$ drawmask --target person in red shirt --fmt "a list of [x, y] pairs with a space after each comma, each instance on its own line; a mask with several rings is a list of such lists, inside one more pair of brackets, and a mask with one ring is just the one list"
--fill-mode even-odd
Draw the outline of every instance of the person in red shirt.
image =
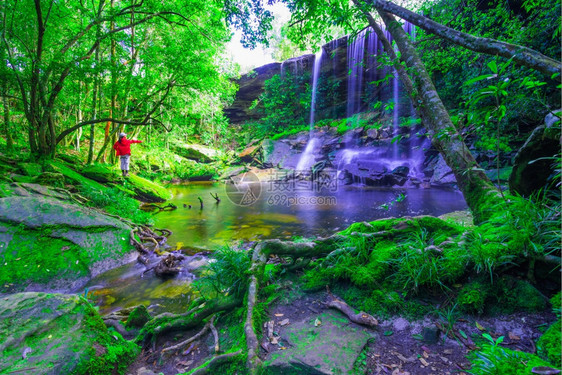
[[118, 141], [114, 144], [113, 148], [116, 150], [116, 154], [120, 157], [120, 163], [122, 172], [124, 177], [127, 177], [129, 174], [129, 167], [131, 151], [130, 146], [133, 143], [142, 143], [142, 141], [136, 140], [131, 140], [127, 139], [125, 133], [120, 133]]

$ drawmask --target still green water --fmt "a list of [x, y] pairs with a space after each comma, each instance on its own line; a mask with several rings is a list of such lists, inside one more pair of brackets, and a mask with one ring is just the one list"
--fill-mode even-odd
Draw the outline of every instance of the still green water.
[[[222, 183], [191, 183], [183, 185], [173, 185], [168, 187], [174, 196], [170, 202], [177, 206], [178, 210], [161, 212], [154, 215], [155, 227], [170, 229], [173, 233], [168, 242], [172, 249], [183, 249], [188, 254], [193, 254], [193, 248], [214, 250], [219, 246], [270, 238], [290, 239], [295, 236], [312, 237], [329, 235], [357, 221], [371, 221], [379, 218], [424, 215], [438, 215], [467, 208], [464, 199], [459, 191], [432, 189], [382, 189], [351, 186], [340, 186], [334, 191], [295, 188], [282, 191], [268, 184], [254, 185], [252, 204], [240, 205], [244, 201]], [[144, 304], [154, 313], [166, 311], [182, 312], [197, 293], [191, 282], [196, 276], [198, 268], [205, 263], [205, 258], [196, 254], [187, 256], [183, 271], [174, 278], [166, 280], [158, 279], [151, 270], [144, 274], [146, 267], [136, 262], [117, 268], [95, 278], [89, 285], [102, 313], [107, 313], [121, 308]], [[221, 201], [217, 204], [211, 194], [218, 194]], [[198, 197], [203, 199], [203, 209], [200, 208]]]

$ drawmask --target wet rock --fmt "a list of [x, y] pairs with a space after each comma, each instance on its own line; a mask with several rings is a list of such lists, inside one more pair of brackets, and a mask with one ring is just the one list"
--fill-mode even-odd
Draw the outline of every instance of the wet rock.
[[377, 129], [368, 129], [366, 133], [367, 137], [367, 139], [372, 140], [378, 139], [379, 137], [379, 130]]
[[111, 334], [94, 308], [88, 303], [76, 295], [36, 293], [19, 293], [0, 298], [0, 350], [3, 354], [0, 358], [0, 373], [47, 374], [93, 373], [103, 368], [112, 374], [119, 367], [123, 368], [136, 357], [139, 349], [135, 344], [126, 341], [117, 334]]
[[549, 159], [560, 152], [560, 136], [561, 134], [559, 126], [548, 128], [544, 125], [536, 128], [529, 137], [525, 143], [520, 149], [514, 158], [513, 169], [509, 179], [509, 185], [511, 193], [516, 193], [527, 196], [545, 186], [548, 182], [550, 177], [553, 173], [553, 164], [557, 162], [553, 159]]
[[433, 170], [433, 174], [430, 181], [431, 185], [449, 185], [456, 184], [456, 179], [451, 168], [447, 165], [445, 161], [441, 155], [439, 155], [436, 160], [432, 168]]

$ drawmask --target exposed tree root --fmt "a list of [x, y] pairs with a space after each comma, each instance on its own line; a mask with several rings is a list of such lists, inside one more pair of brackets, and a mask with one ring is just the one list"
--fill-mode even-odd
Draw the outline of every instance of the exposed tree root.
[[325, 304], [327, 306], [338, 310], [348, 317], [349, 320], [357, 324], [373, 327], [378, 326], [378, 321], [372, 316], [362, 311], [358, 313], [355, 313], [353, 308], [351, 308], [348, 304], [341, 300], [336, 299], [333, 295], [330, 296], [334, 299]]
[[267, 259], [267, 255], [263, 250], [267, 247], [270, 242], [260, 242], [254, 249], [252, 260], [252, 265], [250, 269], [251, 274], [247, 297], [247, 313], [244, 328], [248, 353], [247, 360], [247, 366], [251, 375], [254, 375], [258, 373], [261, 366], [261, 361], [258, 356], [259, 350], [259, 342], [253, 326], [253, 312], [257, 299], [259, 287], [259, 280], [263, 276], [265, 264]]
[[181, 271], [181, 267], [177, 266], [179, 262], [185, 258], [181, 255], [177, 255], [169, 254], [158, 263], [154, 268], [155, 274], [160, 277], [165, 277], [172, 276], [177, 274]]
[[242, 305], [242, 299], [230, 296], [223, 298], [219, 298], [207, 301], [203, 307], [196, 308], [185, 314], [172, 316], [162, 314], [158, 317], [153, 319], [147, 323], [140, 333], [136, 340], [137, 343], [145, 343], [149, 340], [154, 340], [160, 335], [170, 332], [176, 332], [185, 331], [196, 327], [202, 323], [204, 319], [215, 313], [222, 311], [227, 311]]
[[217, 329], [215, 327], [213, 319], [211, 319], [210, 329], [213, 335], [215, 344], [214, 348], [215, 354], [219, 354], [218, 353], [220, 349], [219, 342], [220, 342]]
[[113, 319], [104, 319], [104, 322], [107, 327], [112, 327], [120, 334], [126, 339], [131, 339], [134, 337], [134, 333], [132, 332], [127, 331], [124, 326], [120, 323], [120, 321]]
[[181, 350], [182, 348], [195, 341], [204, 335], [210, 328], [212, 325], [214, 328], [213, 322], [215, 318], [215, 314], [205, 325], [201, 331], [200, 331], [195, 335], [186, 340], [183, 341], [175, 345], [166, 348], [161, 351], [161, 356], [163, 356], [177, 350]]
[[207, 363], [204, 366], [194, 370], [194, 371], [189, 373], [189, 375], [198, 375], [215, 374], [214, 369], [218, 366], [234, 359], [242, 354], [242, 349], [234, 352], [220, 355], [214, 357]]
[[165, 206], [161, 206], [153, 203], [146, 203], [141, 206], [141, 210], [142, 209], [146, 211], [153, 211], [158, 210], [158, 212], [167, 211], [172, 211], [177, 209], [177, 205], [176, 207], [175, 205], [170, 203]]

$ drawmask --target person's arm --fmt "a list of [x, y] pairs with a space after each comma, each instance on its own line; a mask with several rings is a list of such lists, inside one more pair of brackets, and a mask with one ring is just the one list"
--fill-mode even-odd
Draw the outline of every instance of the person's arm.
[[131, 143], [141, 143], [144, 141], [138, 140], [131, 140]]
[[117, 151], [118, 142], [117, 142], [113, 145], [113, 149]]

